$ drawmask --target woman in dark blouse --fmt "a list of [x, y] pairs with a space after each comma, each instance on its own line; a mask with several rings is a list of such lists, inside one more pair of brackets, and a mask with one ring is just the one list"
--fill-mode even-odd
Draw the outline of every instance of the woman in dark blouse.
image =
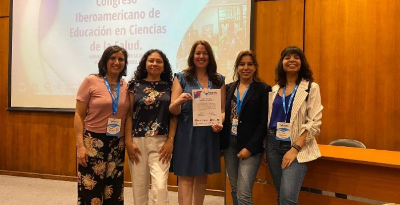
[[152, 188], [151, 204], [168, 204], [168, 196], [167, 183], [169, 170], [173, 147], [173, 142], [177, 123], [176, 116], [170, 115], [168, 108], [170, 103], [170, 98], [172, 82], [172, 72], [170, 64], [164, 53], [159, 50], [153, 49], [146, 52], [142, 58], [135, 72], [134, 77], [129, 86], [129, 92], [131, 104], [130, 111], [127, 118], [126, 133], [126, 147], [129, 158], [129, 165], [131, 174], [134, 204], [149, 204], [148, 193], [151, 175]]

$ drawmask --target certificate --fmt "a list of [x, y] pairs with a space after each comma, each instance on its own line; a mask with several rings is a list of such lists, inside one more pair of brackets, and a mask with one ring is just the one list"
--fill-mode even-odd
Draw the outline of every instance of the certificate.
[[192, 106], [193, 104], [193, 126], [211, 126], [215, 124], [222, 124], [221, 119], [221, 89], [193, 89], [192, 91], [193, 101]]

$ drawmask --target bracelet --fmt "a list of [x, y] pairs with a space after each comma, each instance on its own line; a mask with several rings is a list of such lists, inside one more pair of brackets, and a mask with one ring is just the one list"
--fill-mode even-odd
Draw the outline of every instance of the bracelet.
[[298, 151], [299, 152], [301, 152], [299, 151], [303, 148], [301, 147], [295, 143], [293, 143], [292, 147]]

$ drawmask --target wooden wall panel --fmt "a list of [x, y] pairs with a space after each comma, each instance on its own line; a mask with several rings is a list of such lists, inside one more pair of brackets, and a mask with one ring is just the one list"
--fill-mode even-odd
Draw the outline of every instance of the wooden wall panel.
[[9, 15], [9, 10], [10, 0], [0, 0], [0, 17], [8, 17]]
[[400, 140], [397, 136], [396, 128], [400, 123], [400, 114], [399, 99], [396, 89], [399, 84], [400, 70], [396, 67], [400, 63], [400, 59], [397, 55], [400, 51], [400, 33], [398, 17], [400, 11], [399, 0], [359, 0], [355, 1], [339, 0], [307, 0], [306, 4], [305, 53], [315, 74], [316, 80], [321, 86], [322, 102], [325, 108], [323, 112], [322, 135], [318, 138], [318, 143], [327, 144], [336, 138], [352, 138], [364, 142], [368, 148], [394, 150], [400, 151]]
[[8, 39], [9, 33], [8, 35], [9, 25], [9, 17], [5, 18], [0, 18], [0, 80], [0, 123], [3, 126], [0, 130], [0, 169], [6, 169], [5, 162], [10, 159], [11, 161], [11, 155], [6, 151], [10, 150], [9, 138], [11, 137], [7, 132], [8, 127], [7, 118], [7, 113], [6, 108], [8, 100], [8, 68]]
[[303, 28], [304, 0], [288, 0], [286, 1], [260, 1], [255, 3], [254, 40], [254, 50], [257, 55], [258, 62], [260, 65], [259, 72], [260, 76], [267, 84], [274, 85], [274, 71], [280, 57], [280, 54], [283, 49], [288, 46], [293, 45], [303, 48]]
[[377, 166], [360, 164], [349, 162], [332, 161], [331, 159], [322, 159], [309, 163], [309, 168], [306, 177], [304, 181], [303, 186], [334, 192], [343, 193], [354, 196], [389, 202], [400, 203], [397, 190], [400, 186], [400, 176], [396, 173], [400, 172], [398, 168], [381, 167]]
[[5, 164], [7, 170], [14, 171], [40, 173], [57, 175], [76, 176], [75, 139], [73, 129], [73, 116], [69, 114], [39, 113], [11, 112], [6, 113], [8, 118], [7, 122], [7, 135], [0, 137], [5, 137], [8, 145], [7, 150], [8, 156], [13, 156], [8, 158]]

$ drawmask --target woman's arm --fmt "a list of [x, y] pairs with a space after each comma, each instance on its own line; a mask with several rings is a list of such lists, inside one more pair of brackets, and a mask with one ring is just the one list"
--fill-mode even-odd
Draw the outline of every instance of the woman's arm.
[[176, 133], [177, 125], [177, 116], [175, 115], [170, 114], [169, 133], [168, 133], [166, 141], [160, 149], [159, 152], [159, 161], [162, 161], [163, 165], [165, 163], [171, 162], [170, 161], [172, 157], [173, 146], [174, 142], [174, 138]]
[[180, 84], [177, 78], [175, 76], [172, 87], [171, 99], [171, 103], [169, 107], [169, 110], [172, 115], [179, 115], [181, 112], [181, 105], [185, 102], [189, 100], [192, 100], [192, 96], [191, 95], [187, 93], [183, 93], [183, 89]]
[[129, 98], [130, 104], [126, 120], [125, 129], [125, 144], [129, 159], [133, 163], [139, 164], [139, 161], [138, 155], [141, 155], [141, 153], [139, 149], [135, 143], [133, 141], [132, 137], [133, 117], [134, 96], [134, 93], [129, 93]]
[[178, 122], [177, 117], [176, 115], [170, 115], [169, 133], [168, 136], [167, 141], [175, 142], [174, 141], [174, 140], [176, 132]]
[[222, 121], [221, 123], [222, 125], [225, 120], [225, 112], [226, 96], [226, 86], [224, 83], [221, 87], [221, 113], [222, 119], [221, 117]]
[[227, 85], [223, 84], [220, 89], [221, 91], [221, 122], [212, 126], [212, 130], [215, 132], [219, 132], [222, 131], [223, 127], [223, 125], [225, 118], [225, 111], [226, 95], [226, 86]]
[[309, 94], [308, 99], [306, 103], [307, 103], [306, 123], [302, 124], [300, 132], [302, 136], [307, 130], [307, 132], [305, 135], [305, 142], [310, 140], [314, 138], [315, 136], [320, 134], [320, 127], [322, 123], [321, 118], [322, 120], [322, 113], [323, 107], [321, 103], [321, 98], [319, 86], [317, 83], [312, 83]]
[[134, 96], [134, 94], [133, 93], [129, 93], [129, 107], [126, 119], [125, 126], [125, 144], [132, 143], [132, 127], [133, 121], [133, 106], [134, 100], [133, 102]]
[[88, 105], [85, 103], [77, 100], [76, 102], [76, 106], [74, 120], [74, 128], [76, 140], [77, 152], [77, 160], [79, 164], [85, 167], [87, 166], [88, 158], [88, 156], [86, 148], [83, 141], [84, 121], [86, 117], [87, 109]]

